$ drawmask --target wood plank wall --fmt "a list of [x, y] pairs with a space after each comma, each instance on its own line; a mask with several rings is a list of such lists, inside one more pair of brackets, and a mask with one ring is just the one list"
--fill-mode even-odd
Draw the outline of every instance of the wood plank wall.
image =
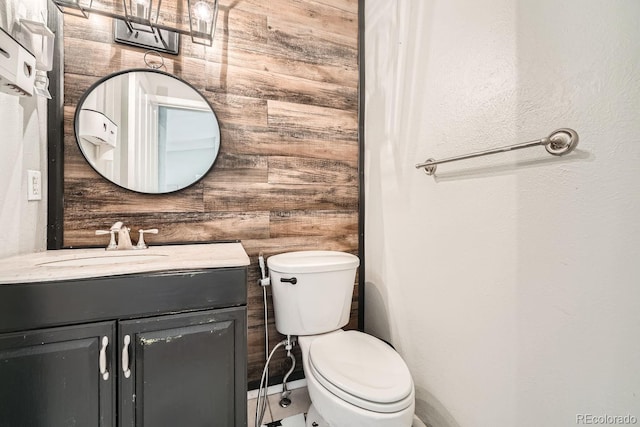
[[[165, 55], [166, 70], [188, 81], [208, 99], [219, 118], [221, 130], [221, 151], [213, 169], [197, 184], [176, 194], [162, 195], [143, 195], [124, 190], [106, 181], [87, 164], [77, 147], [73, 131], [75, 106], [86, 89], [101, 77], [119, 70], [144, 67], [143, 50], [113, 43], [111, 20], [95, 16], [88, 20], [64, 15], [64, 106], [65, 128], [64, 165], [64, 247], [94, 246], [107, 243], [93, 234], [94, 230], [107, 228], [118, 219], [133, 229], [158, 227], [159, 235], [144, 237], [152, 244], [241, 239], [251, 259], [248, 284], [249, 356], [248, 377], [250, 385], [259, 381], [264, 362], [264, 339], [262, 291], [258, 284], [257, 256], [261, 250], [266, 257], [286, 251], [323, 249], [345, 251], [358, 254], [359, 189], [358, 178], [358, 0], [222, 0], [214, 47], [192, 45], [188, 37], [181, 37], [180, 56]], [[284, 355], [279, 355], [272, 364], [271, 377], [282, 376], [289, 367]], [[282, 338], [275, 330], [269, 296], [270, 340], [272, 346]], [[357, 327], [357, 282], [349, 328]], [[302, 364], [298, 353], [298, 372]]]

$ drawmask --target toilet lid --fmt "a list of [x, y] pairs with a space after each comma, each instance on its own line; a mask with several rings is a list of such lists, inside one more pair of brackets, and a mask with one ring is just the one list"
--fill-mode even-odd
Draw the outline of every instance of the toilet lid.
[[359, 266], [359, 258], [349, 253], [334, 251], [296, 251], [270, 256], [267, 260], [267, 264], [270, 270], [282, 273], [316, 273], [330, 271], [337, 271], [354, 269]]
[[396, 412], [409, 406], [413, 400], [413, 382], [409, 371], [404, 361], [389, 345], [374, 337], [357, 331], [346, 331], [342, 333], [332, 334], [319, 338], [312, 342], [309, 352], [310, 366], [315, 378], [330, 391], [347, 401], [365, 409], [381, 412]]

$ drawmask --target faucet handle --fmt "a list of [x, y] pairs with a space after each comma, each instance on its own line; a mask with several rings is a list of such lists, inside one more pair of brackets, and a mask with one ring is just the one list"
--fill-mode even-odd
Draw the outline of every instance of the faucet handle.
[[110, 241], [107, 247], [106, 246], [106, 250], [112, 250], [117, 248], [117, 246], [115, 238], [115, 230], [111, 229], [113, 230], [97, 230], [95, 231], [95, 235], [103, 235], [110, 234]]
[[138, 230], [139, 234], [139, 238], [138, 242], [136, 246], [136, 249], [144, 249], [148, 247], [145, 242], [144, 239], [144, 233], [153, 234], [158, 234], [159, 230], [157, 229], [149, 229], [145, 230], [142, 229]]

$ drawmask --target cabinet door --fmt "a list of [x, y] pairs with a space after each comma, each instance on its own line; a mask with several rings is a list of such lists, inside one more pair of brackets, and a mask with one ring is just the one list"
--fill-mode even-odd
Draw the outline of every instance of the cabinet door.
[[246, 426], [246, 307], [235, 308], [179, 314], [119, 322], [119, 343], [124, 346], [121, 364], [120, 395], [120, 427], [235, 427]]
[[0, 335], [0, 427], [56, 427], [89, 426], [111, 427], [115, 425], [114, 409], [115, 395], [115, 380], [110, 368], [115, 356], [115, 322], [92, 324], [5, 334]]

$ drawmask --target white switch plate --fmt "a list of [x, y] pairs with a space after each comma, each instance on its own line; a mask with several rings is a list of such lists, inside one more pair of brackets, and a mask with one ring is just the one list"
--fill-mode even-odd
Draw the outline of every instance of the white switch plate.
[[27, 200], [42, 200], [42, 189], [41, 172], [33, 170], [27, 170], [27, 189], [28, 193], [27, 196]]

